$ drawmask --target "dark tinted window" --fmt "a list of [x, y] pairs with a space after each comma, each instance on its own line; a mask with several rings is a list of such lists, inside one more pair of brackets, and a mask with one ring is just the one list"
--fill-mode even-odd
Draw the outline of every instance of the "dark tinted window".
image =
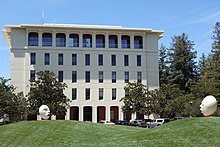
[[31, 53], [30, 61], [31, 59], [30, 63], [31, 65], [35, 65], [36, 63], [36, 53]]
[[100, 54], [98, 56], [98, 64], [99, 66], [103, 66], [103, 56], [104, 55]]
[[56, 46], [59, 47], [65, 47], [66, 45], [66, 37], [64, 33], [57, 33], [56, 36]]
[[50, 33], [43, 33], [42, 38], [42, 46], [52, 46], [52, 34]]
[[45, 53], [45, 65], [49, 65], [50, 63], [50, 54], [49, 53]]
[[137, 55], [137, 66], [141, 66], [141, 55]]
[[85, 57], [85, 65], [90, 65], [90, 54], [86, 54]]
[[142, 36], [134, 36], [134, 48], [137, 49], [142, 49], [143, 47], [143, 41]]
[[38, 33], [34, 32], [30, 32], [28, 35], [28, 46], [38, 46]]
[[124, 66], [129, 66], [129, 56], [128, 55], [124, 55]]
[[72, 100], [76, 100], [77, 98], [77, 89], [76, 88], [72, 88]]
[[105, 36], [103, 35], [96, 35], [96, 48], [105, 48]]
[[79, 47], [79, 35], [77, 34], [70, 34], [69, 37], [69, 47]]
[[111, 55], [111, 64], [112, 66], [116, 66], [116, 55]]
[[92, 47], [92, 35], [88, 34], [84, 34], [83, 37], [83, 47]]
[[77, 71], [72, 71], [72, 83], [76, 83], [77, 81]]
[[72, 65], [77, 65], [77, 54], [72, 54]]
[[90, 100], [90, 88], [86, 88], [86, 98], [84, 99], [89, 100]]
[[109, 48], [118, 48], [118, 39], [116, 35], [109, 35]]
[[63, 54], [58, 54], [58, 65], [63, 65]]
[[86, 77], [85, 81], [86, 83], [90, 83], [90, 71], [86, 71], [85, 74]]
[[63, 82], [63, 71], [58, 71], [58, 80], [59, 82]]

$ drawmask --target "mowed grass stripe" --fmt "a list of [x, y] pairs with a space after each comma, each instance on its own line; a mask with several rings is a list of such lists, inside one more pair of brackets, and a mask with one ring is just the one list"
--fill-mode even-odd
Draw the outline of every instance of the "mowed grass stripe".
[[158, 127], [152, 129], [142, 128], [127, 126], [105, 125], [86, 122], [70, 121], [62, 121], [58, 120], [54, 121], [25, 121], [2, 126], [0, 126], [0, 146], [69, 146], [188, 146], [220, 146], [220, 118], [216, 117], [209, 117], [205, 118], [190, 118], [174, 121]]

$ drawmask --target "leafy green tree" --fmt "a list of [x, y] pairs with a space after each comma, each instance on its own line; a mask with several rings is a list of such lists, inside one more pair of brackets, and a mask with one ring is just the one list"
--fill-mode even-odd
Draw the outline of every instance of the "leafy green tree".
[[52, 72], [44, 72], [42, 71], [37, 73], [37, 79], [32, 79], [30, 80], [31, 84], [30, 92], [27, 94], [28, 98], [32, 112], [32, 114], [37, 114], [38, 112], [39, 107], [44, 104], [45, 105], [46, 105], [49, 107], [52, 114], [57, 115], [64, 114], [66, 111], [66, 107], [67, 107], [69, 103], [69, 99], [65, 96], [63, 92], [67, 86], [65, 83], [61, 83], [57, 81], [55, 74]]
[[[167, 117], [166, 113], [167, 115], [167, 113], [165, 108], [167, 104], [167, 98], [162, 88], [158, 89], [150, 90], [149, 92], [149, 96], [151, 101], [150, 105], [151, 103], [151, 109], [152, 109], [151, 111], [156, 114], [160, 115], [160, 117]], [[164, 83], [163, 85], [165, 85]]]
[[2, 115], [5, 114], [9, 116], [11, 121], [16, 120], [25, 119], [27, 114], [27, 101], [25, 97], [24, 97], [22, 92], [15, 94], [15, 89], [13, 85], [6, 84], [10, 81], [9, 79], [5, 79], [1, 77], [0, 78], [0, 118], [4, 116]]
[[194, 60], [196, 57], [196, 53], [193, 48], [194, 42], [188, 39], [188, 37], [184, 32], [182, 35], [178, 36], [174, 36], [172, 39], [171, 47], [169, 50], [169, 56], [170, 72], [169, 81], [172, 85], [176, 85], [181, 90], [185, 92], [185, 93], [189, 93], [190, 91], [190, 84], [197, 79], [196, 67], [196, 63]]
[[148, 115], [152, 113], [151, 104], [151, 100], [149, 96], [148, 95], [148, 90], [147, 86], [143, 85], [144, 84], [133, 82], [135, 83], [129, 83], [124, 87], [126, 95], [122, 98], [121, 99], [120, 101], [124, 102], [124, 106], [122, 106], [122, 111], [124, 112], [142, 114]]

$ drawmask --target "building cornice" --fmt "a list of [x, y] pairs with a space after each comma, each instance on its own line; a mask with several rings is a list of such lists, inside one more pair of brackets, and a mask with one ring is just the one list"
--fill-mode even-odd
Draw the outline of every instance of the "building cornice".
[[12, 28], [17, 28], [17, 29], [21, 28], [26, 29], [36, 28], [40, 29], [44, 28], [45, 29], [49, 28], [56, 29], [79, 29], [86, 30], [84, 29], [94, 30], [98, 30], [121, 31], [129, 31], [140, 32], [144, 32], [152, 34], [157, 34], [161, 38], [164, 31], [162, 30], [154, 30], [150, 28], [131, 28], [119, 26], [114, 26], [96, 25], [88, 25], [70, 24], [21, 24], [19, 25], [7, 25], [5, 26], [6, 30], [10, 32]]

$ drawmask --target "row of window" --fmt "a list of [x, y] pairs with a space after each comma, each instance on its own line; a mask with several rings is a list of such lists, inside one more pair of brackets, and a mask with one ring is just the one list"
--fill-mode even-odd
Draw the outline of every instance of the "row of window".
[[[44, 56], [44, 64], [46, 65], [50, 65], [50, 53], [45, 53]], [[57, 57], [58, 58], [58, 62], [57, 64], [59, 65], [63, 65], [64, 63], [64, 55], [61, 53], [59, 53]], [[35, 65], [36, 63], [36, 53], [31, 53], [30, 56], [30, 63], [31, 65]], [[98, 57], [98, 66], [103, 66], [104, 62], [104, 58], [103, 54], [99, 54]], [[91, 62], [90, 55], [91, 54], [85, 54], [85, 65], [88, 66], [90, 65], [90, 60]], [[77, 54], [72, 54], [72, 65], [77, 65]], [[111, 55], [111, 66], [116, 66], [116, 55]], [[129, 66], [129, 55], [124, 55], [124, 66]], [[137, 64], [135, 65], [140, 66], [141, 66], [141, 55], [137, 55], [136, 58], [136, 62]]]
[[[104, 83], [104, 72], [102, 71], [98, 71], [98, 78], [97, 78], [99, 83]], [[89, 71], [85, 71], [85, 83], [90, 83], [91, 77], [91, 72]], [[116, 83], [117, 81], [117, 73], [116, 71], [112, 71], [111, 77], [112, 83]], [[72, 83], [77, 83], [77, 71], [72, 71]], [[58, 80], [59, 82], [63, 82], [64, 76], [63, 71], [58, 71]], [[124, 73], [124, 82], [127, 83], [129, 82], [129, 73], [130, 72], [126, 71]], [[138, 71], [136, 77], [137, 75], [137, 82], [141, 83], [142, 81], [142, 72]], [[30, 79], [36, 78], [35, 77], [36, 72], [35, 70], [31, 70], [30, 73]]]
[[[90, 97], [91, 93], [91, 89], [90, 88], [86, 88], [85, 91], [85, 100], [90, 100], [91, 99], [91, 95]], [[98, 94], [99, 100], [104, 100], [104, 88], [99, 88], [98, 90]], [[77, 100], [77, 88], [72, 88], [72, 100]], [[116, 100], [117, 90], [116, 88], [112, 88], [112, 100]]]
[[[28, 33], [28, 46], [39, 46], [39, 34], [36, 32], [32, 32]], [[52, 46], [53, 36], [52, 38], [52, 33], [43, 33], [42, 36], [42, 46], [46, 47], [50, 47]], [[64, 33], [56, 33], [56, 47], [66, 47], [66, 34]], [[68, 39], [69, 47], [79, 47], [79, 34], [69, 34]], [[93, 46], [92, 43], [92, 35], [90, 34], [83, 34], [82, 37], [82, 47], [86, 47], [90, 48]], [[96, 48], [103, 48], [107, 47], [105, 45], [106, 42], [105, 35], [101, 34], [99, 34], [95, 36], [96, 42]], [[109, 48], [118, 48], [118, 36], [116, 35], [109, 35], [108, 38]], [[121, 38], [121, 48], [130, 48], [131, 46], [130, 36], [128, 35], [122, 35]], [[142, 49], [143, 47], [143, 37], [141, 36], [134, 36], [134, 46], [132, 46], [136, 49]]]

